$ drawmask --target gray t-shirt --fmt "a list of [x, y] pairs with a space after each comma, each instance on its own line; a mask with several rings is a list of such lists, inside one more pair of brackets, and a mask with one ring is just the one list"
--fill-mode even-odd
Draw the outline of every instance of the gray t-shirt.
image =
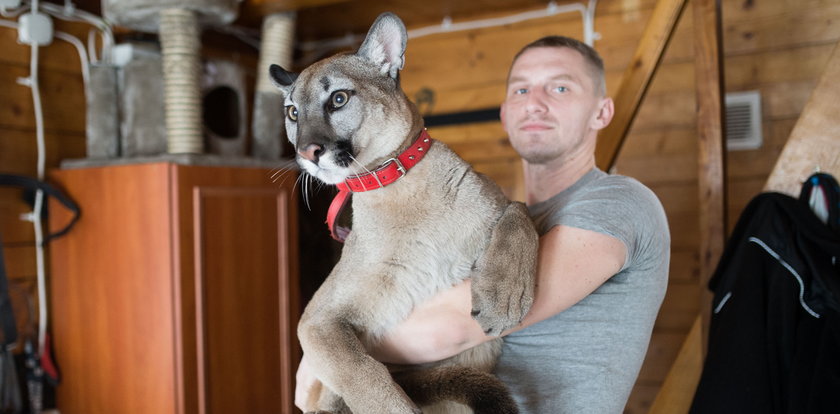
[[582, 413], [609, 414], [622, 412], [637, 377], [647, 349], [654, 322], [666, 290], [670, 251], [670, 235], [664, 211], [659, 201], [652, 191], [634, 179], [593, 169], [572, 186], [548, 200], [528, 207], [539, 234], [544, 234], [557, 224], [599, 232], [620, 239], [626, 245], [627, 255], [623, 268], [584, 299], [563, 312], [504, 338], [503, 351], [495, 372], [510, 388], [523, 414], [549, 414]]

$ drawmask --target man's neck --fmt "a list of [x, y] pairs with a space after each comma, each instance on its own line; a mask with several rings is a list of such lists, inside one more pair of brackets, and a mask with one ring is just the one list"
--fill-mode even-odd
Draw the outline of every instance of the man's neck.
[[526, 205], [532, 205], [546, 200], [570, 187], [596, 166], [594, 156], [584, 157], [567, 161], [557, 161], [545, 164], [533, 164], [523, 161], [526, 192]]

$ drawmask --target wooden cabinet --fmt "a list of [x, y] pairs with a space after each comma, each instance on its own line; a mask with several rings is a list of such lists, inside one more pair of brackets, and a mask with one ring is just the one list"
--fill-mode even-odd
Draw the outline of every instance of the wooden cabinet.
[[[292, 189], [296, 173], [274, 184], [269, 169], [177, 165], [165, 162], [157, 163], [58, 170], [51, 176], [82, 208], [82, 217], [67, 235], [50, 243], [50, 314], [54, 353], [63, 378], [57, 390], [57, 406], [63, 414], [293, 413], [293, 375], [299, 355], [295, 333], [298, 310], [296, 201]], [[57, 229], [70, 218], [61, 208], [51, 208], [50, 226]]]

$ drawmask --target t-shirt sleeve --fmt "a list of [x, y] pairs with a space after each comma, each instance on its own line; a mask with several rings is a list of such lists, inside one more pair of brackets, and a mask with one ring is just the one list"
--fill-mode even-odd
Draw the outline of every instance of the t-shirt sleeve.
[[633, 263], [646, 262], [642, 257], [657, 256], [667, 253], [670, 243], [667, 221], [662, 205], [654, 193], [644, 185], [632, 178], [621, 176], [609, 176], [597, 183], [581, 190], [564, 205], [554, 212], [549, 219], [550, 225], [563, 225], [593, 231], [617, 238], [626, 245], [627, 255], [622, 270]]

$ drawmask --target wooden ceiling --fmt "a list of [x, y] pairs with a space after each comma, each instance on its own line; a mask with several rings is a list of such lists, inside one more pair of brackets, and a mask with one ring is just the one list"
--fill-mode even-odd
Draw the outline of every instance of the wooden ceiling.
[[[364, 34], [377, 15], [386, 11], [394, 12], [401, 17], [409, 28], [438, 24], [447, 16], [456, 21], [468, 19], [484, 14], [532, 9], [547, 6], [549, 0], [348, 0], [245, 0], [241, 6], [240, 17], [234, 24], [254, 28], [260, 28], [262, 16], [276, 12], [294, 10], [298, 12], [297, 29], [297, 40], [302, 41], [319, 40], [343, 36], [349, 33]], [[100, 0], [76, 0], [77, 5], [81, 8], [96, 14], [100, 14]], [[556, 3], [569, 3], [573, 1], [562, 1]]]

